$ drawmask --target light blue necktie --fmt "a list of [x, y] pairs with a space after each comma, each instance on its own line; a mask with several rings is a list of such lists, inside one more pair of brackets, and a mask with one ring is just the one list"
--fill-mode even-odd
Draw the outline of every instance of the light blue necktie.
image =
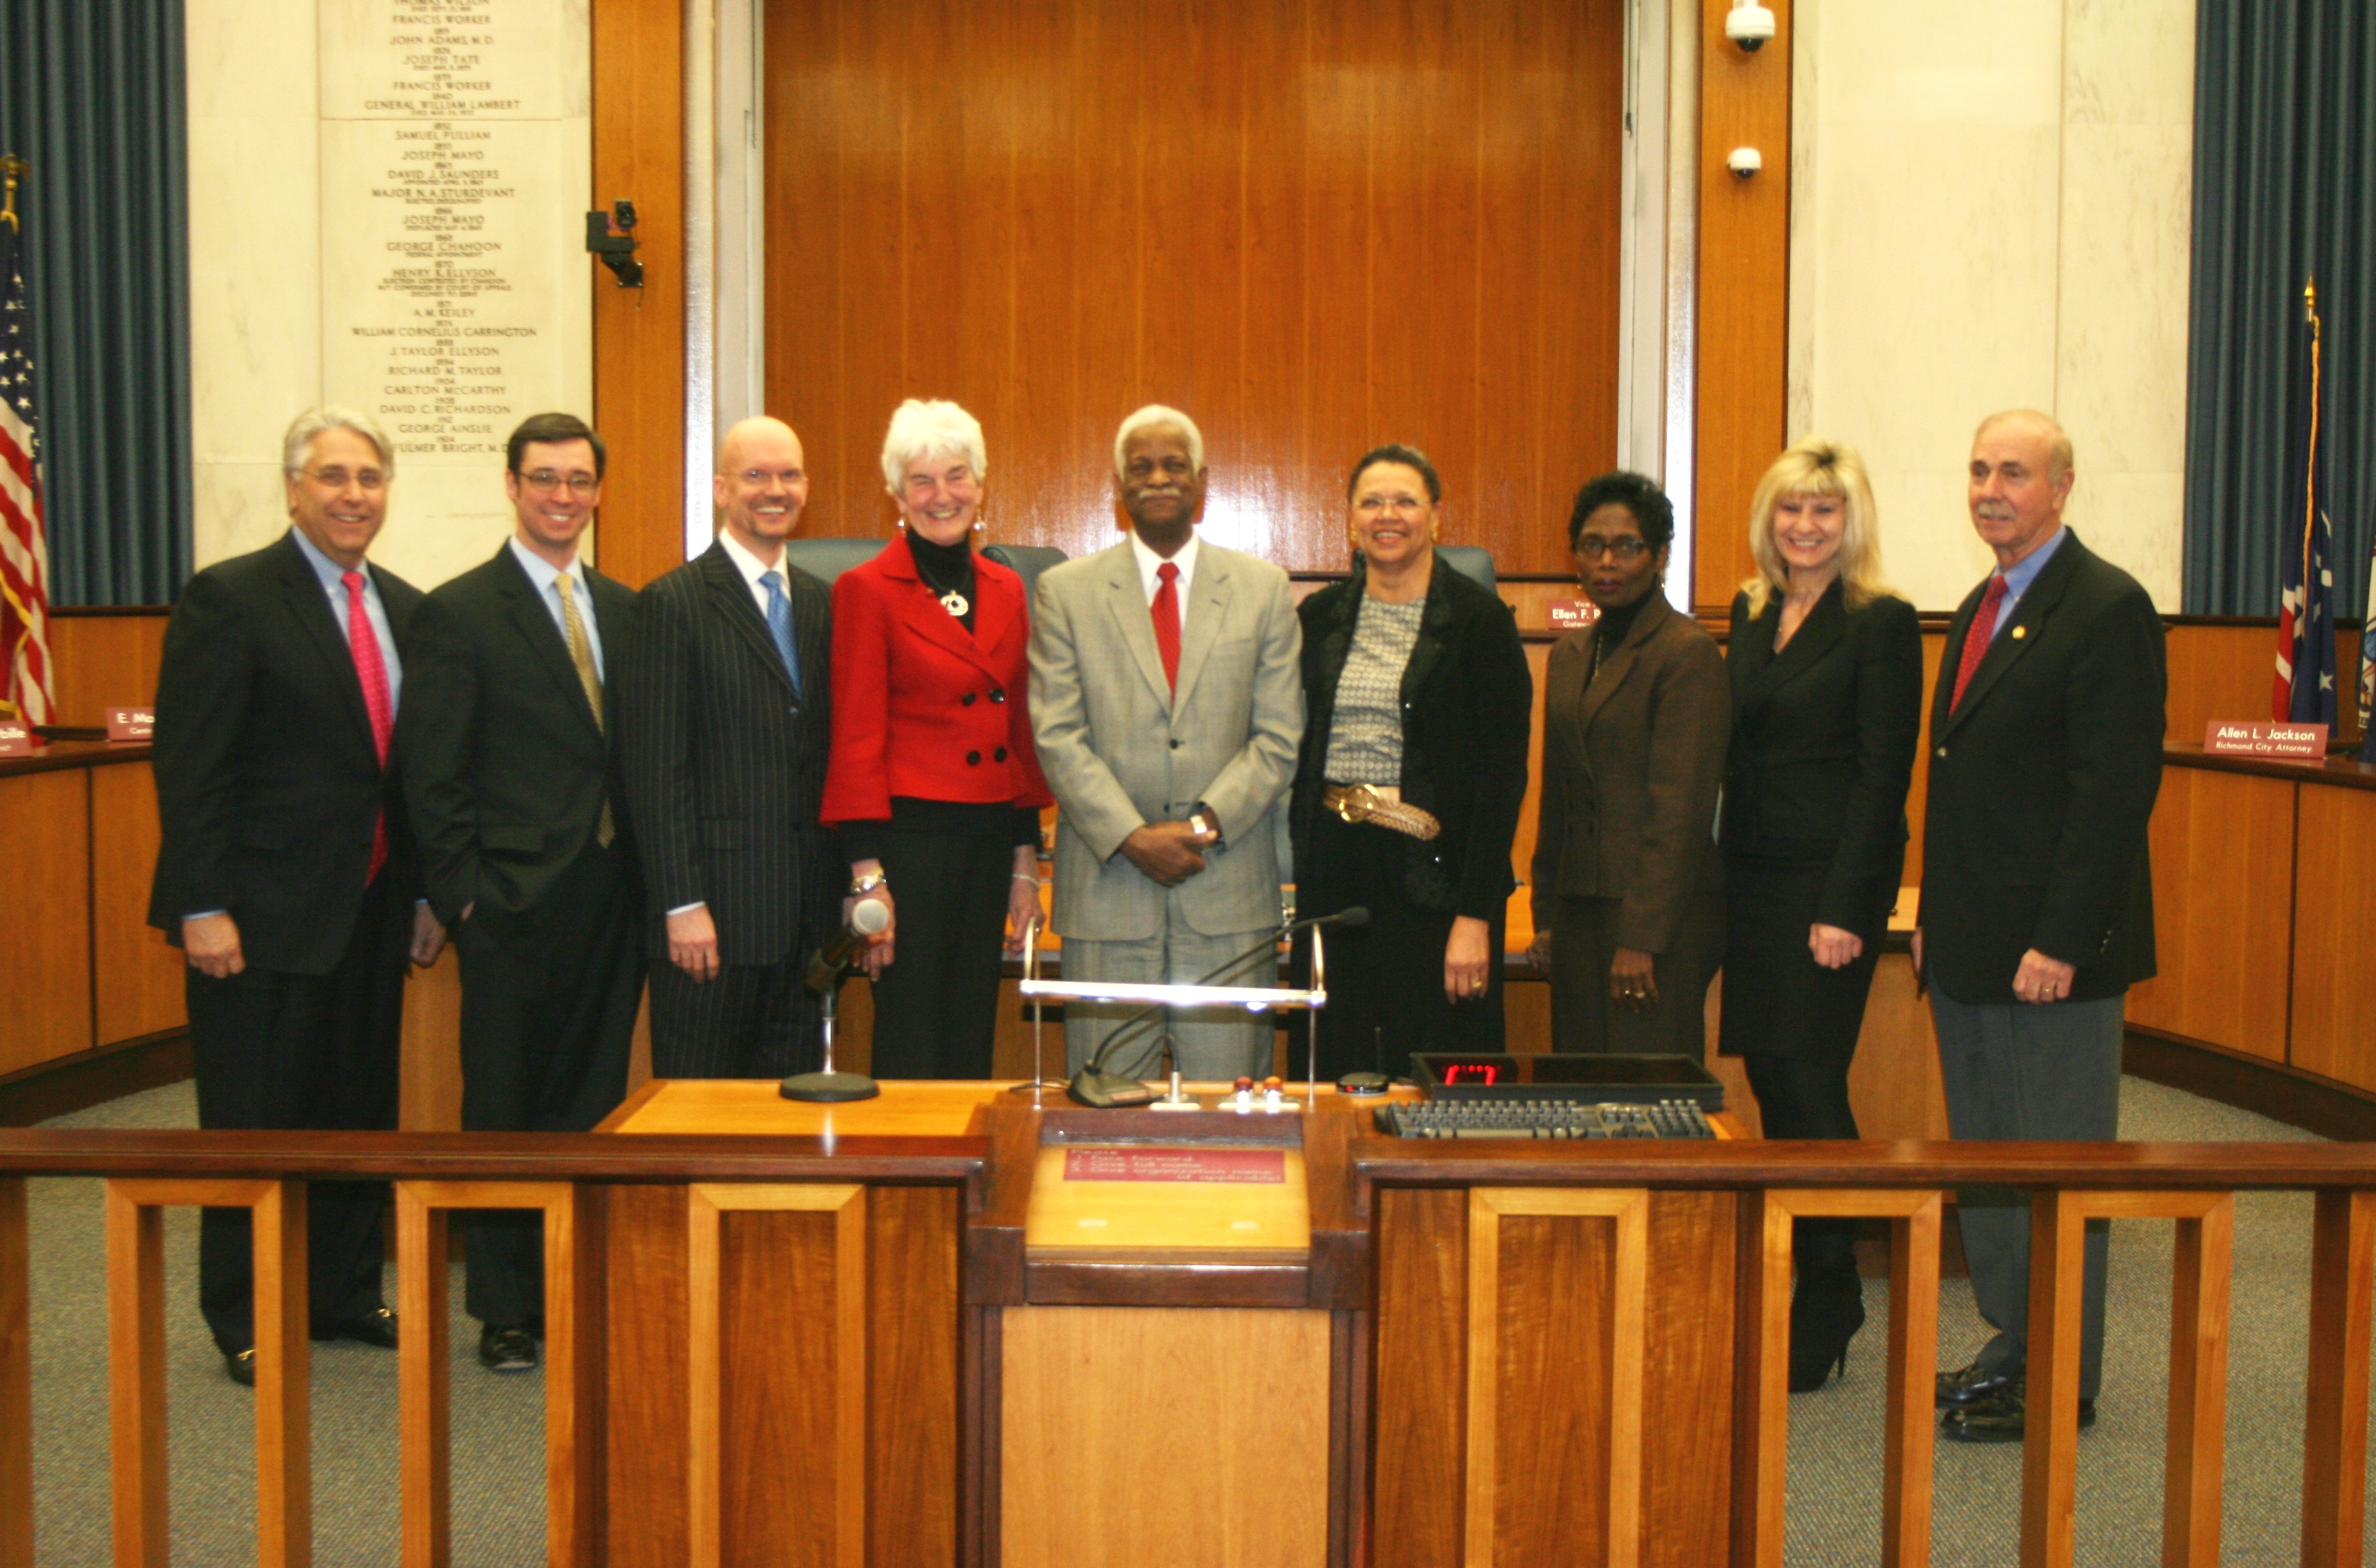
[[794, 643], [792, 611], [783, 588], [783, 580], [778, 572], [766, 571], [760, 579], [767, 593], [766, 619], [771, 635], [797, 694], [801, 691], [800, 669]]

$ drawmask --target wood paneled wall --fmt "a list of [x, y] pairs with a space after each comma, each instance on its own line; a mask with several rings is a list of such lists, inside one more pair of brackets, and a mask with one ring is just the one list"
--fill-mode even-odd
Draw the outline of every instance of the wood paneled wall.
[[877, 462], [885, 421], [902, 397], [953, 397], [983, 421], [989, 443], [991, 535], [1083, 552], [1114, 541], [1111, 442], [1121, 417], [1148, 400], [1184, 408], [1205, 430], [1213, 479], [1206, 519], [1213, 536], [1295, 569], [1343, 564], [1343, 476], [1360, 451], [1389, 439], [1416, 442], [1439, 463], [1449, 489], [1445, 536], [1488, 545], [1503, 569], [1565, 571], [1564, 515], [1574, 488], [1614, 460], [1624, 24], [1618, 0], [1440, 0], [1336, 6], [1274, 0], [1148, 9], [1119, 0], [994, 0], [958, 8], [911, 0], [771, 0], [765, 14], [767, 406], [801, 430], [813, 479], [808, 533], [881, 535], [894, 521]]
[[161, 609], [99, 612], [53, 611], [49, 621], [49, 636], [54, 673], [53, 706], [56, 724], [79, 726], [101, 724], [107, 707], [148, 704], [154, 700], [168, 612]]
[[684, 252], [683, 7], [641, 0], [590, 0], [593, 179], [588, 208], [607, 209], [621, 197], [636, 202], [646, 280], [642, 290], [622, 290], [598, 269], [594, 314], [594, 422], [608, 447], [608, 469], [594, 549], [602, 571], [637, 587], [683, 561], [686, 259]]
[[[1696, 444], [1694, 469], [1693, 600], [1721, 610], [1753, 569], [1745, 520], [1755, 484], [1786, 442], [1787, 348], [1789, 244], [1790, 103], [1793, 27], [1791, 0], [1766, 0], [1777, 25], [1775, 38], [1754, 53], [1745, 53], [1725, 38], [1726, 4], [1702, 0]], [[1758, 148], [1764, 168], [1746, 181], [1729, 172], [1726, 160], [1735, 147]]]

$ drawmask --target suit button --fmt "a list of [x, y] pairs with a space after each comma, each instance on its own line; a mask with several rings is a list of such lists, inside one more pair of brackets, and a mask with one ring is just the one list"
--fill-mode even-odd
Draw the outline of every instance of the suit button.
[[977, 750], [968, 751], [966, 760], [968, 766], [978, 766], [981, 759], [981, 754]]
[[1177, 750], [1182, 748], [1183, 742], [1179, 740], [1175, 739], [1170, 742], [1170, 749]]
[[993, 687], [989, 694], [989, 700], [994, 704], [1004, 704], [1006, 700], [1006, 695], [1003, 688]]
[[972, 706], [977, 698], [977, 694], [969, 691], [963, 695], [960, 700], [962, 706]]
[[1937, 747], [1935, 753], [1935, 756], [1941, 758], [1945, 758], [1948, 754], [1947, 747], [1943, 746]]
[[998, 762], [1004, 762], [1008, 755], [1007, 748], [1001, 746], [994, 749], [993, 759]]

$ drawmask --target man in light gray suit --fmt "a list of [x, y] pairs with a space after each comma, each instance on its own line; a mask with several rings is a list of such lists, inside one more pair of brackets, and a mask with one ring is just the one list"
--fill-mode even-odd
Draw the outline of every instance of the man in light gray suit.
[[[1301, 632], [1285, 573], [1261, 559], [1200, 540], [1194, 530], [1206, 483], [1202, 434], [1185, 413], [1153, 404], [1128, 416], [1115, 438], [1116, 487], [1134, 532], [1115, 547], [1049, 569], [1034, 597], [1030, 697], [1039, 760], [1060, 809], [1052, 907], [1066, 979], [1193, 983], [1260, 943], [1278, 923], [1281, 873], [1275, 819], [1293, 774], [1304, 719], [1299, 671]], [[1269, 1072], [1274, 1030], [1267, 1016], [1225, 1007], [1176, 1014], [1168, 1021], [1175, 1064], [1190, 1079], [1220, 1080]], [[1067, 1060], [1075, 1073], [1135, 1006], [1068, 1004]], [[1117, 1044], [1106, 1071], [1144, 1077], [1157, 1068], [1167, 1028], [1144, 1023]], [[1266, 952], [1225, 976], [1222, 984], [1276, 984]]]

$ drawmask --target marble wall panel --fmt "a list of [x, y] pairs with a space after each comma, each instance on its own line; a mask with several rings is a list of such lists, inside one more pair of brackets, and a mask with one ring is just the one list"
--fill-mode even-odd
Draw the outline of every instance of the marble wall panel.
[[1803, 41], [1807, 9], [1820, 9], [1820, 124], [2013, 125], [2051, 125], [2061, 119], [2059, 70], [2062, 21], [2061, 0], [2000, 0], [1988, 6], [1909, 5], [1904, 0], [1800, 0], [1793, 18]]

